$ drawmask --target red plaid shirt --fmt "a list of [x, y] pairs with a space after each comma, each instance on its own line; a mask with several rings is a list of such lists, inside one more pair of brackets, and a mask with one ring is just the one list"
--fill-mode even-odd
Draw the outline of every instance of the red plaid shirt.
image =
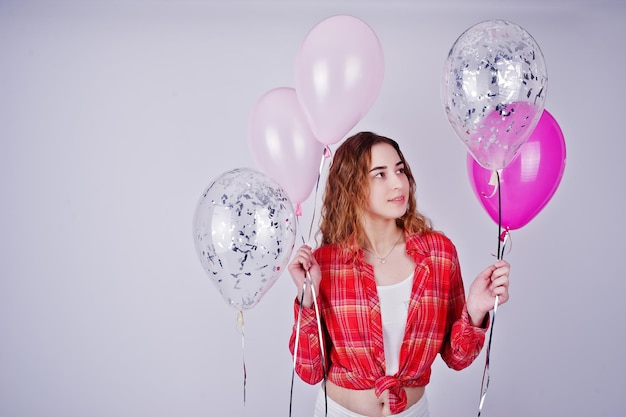
[[[414, 260], [416, 265], [405, 334], [400, 353], [399, 370], [395, 375], [386, 376], [380, 305], [372, 266], [364, 261], [363, 251], [347, 256], [334, 245], [323, 246], [314, 252], [322, 271], [322, 278], [317, 299], [323, 324], [325, 355], [328, 379], [337, 385], [350, 389], [374, 389], [377, 396], [389, 388], [390, 409], [395, 415], [406, 408], [406, 394], [403, 387], [425, 386], [429, 382], [432, 364], [438, 352], [449, 367], [458, 370], [468, 367], [479, 354], [484, 343], [486, 329], [471, 326], [466, 308], [464, 288], [455, 246], [447, 237], [438, 233], [430, 233], [424, 236], [413, 235], [406, 238], [406, 251]], [[303, 381], [314, 385], [323, 379], [317, 319], [314, 308], [302, 308], [296, 363], [296, 371]], [[296, 320], [290, 340], [290, 351], [294, 354], [298, 315], [301, 307], [297, 298], [294, 310]]]

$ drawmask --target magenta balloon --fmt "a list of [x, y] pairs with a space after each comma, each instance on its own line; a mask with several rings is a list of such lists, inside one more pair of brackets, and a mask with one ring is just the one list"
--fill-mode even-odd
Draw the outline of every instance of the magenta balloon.
[[[557, 122], [548, 111], [544, 110], [540, 120], [526, 142], [520, 149], [518, 154], [507, 166], [500, 170], [501, 225], [511, 230], [519, 229], [529, 223], [545, 206], [551, 199], [558, 187], [564, 173], [566, 157], [566, 148], [563, 134]], [[494, 171], [483, 168], [468, 152], [467, 160], [468, 176], [473, 190], [480, 203], [494, 222], [498, 223], [499, 211], [497, 187], [489, 183]]]
[[298, 103], [295, 89], [286, 87], [279, 87], [266, 92], [257, 102], [250, 116], [248, 128], [248, 144], [254, 160], [257, 167], [281, 185], [287, 193], [294, 204], [301, 203], [307, 199], [316, 183], [318, 178], [324, 150], [324, 145], [317, 141]]
[[337, 15], [321, 21], [308, 33], [300, 47], [296, 58], [295, 69], [295, 87], [299, 101], [318, 141], [327, 145], [340, 141], [367, 113], [376, 99], [382, 86], [384, 71], [384, 61], [382, 47], [374, 31], [364, 22], [354, 17], [346, 15]]

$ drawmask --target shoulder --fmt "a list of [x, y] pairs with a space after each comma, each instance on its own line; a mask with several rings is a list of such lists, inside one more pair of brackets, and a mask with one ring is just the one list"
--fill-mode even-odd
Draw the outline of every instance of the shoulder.
[[336, 244], [327, 244], [321, 246], [314, 251], [314, 255], [316, 259], [321, 266], [328, 265], [335, 265], [342, 262], [344, 260], [345, 254], [341, 247]]
[[[455, 246], [451, 240], [441, 232], [430, 232], [425, 234], [412, 236], [410, 239], [415, 246], [411, 254], [416, 264], [428, 267], [432, 275], [438, 277], [441, 282], [448, 281], [448, 278], [460, 271], [459, 260]], [[411, 250], [409, 246], [409, 238], [407, 241], [407, 250]]]
[[314, 255], [323, 272], [329, 270], [338, 271], [351, 270], [364, 262], [362, 250], [354, 251], [349, 249], [343, 244], [327, 244], [321, 246], [314, 251]]
[[314, 253], [316, 257], [325, 257], [334, 255], [338, 252], [339, 252], [337, 245], [330, 244], [326, 244], [321, 246], [314, 250]]
[[456, 257], [456, 248], [454, 244], [443, 232], [432, 231], [421, 235], [411, 235], [407, 237], [407, 249], [421, 252], [425, 255], [448, 256]]

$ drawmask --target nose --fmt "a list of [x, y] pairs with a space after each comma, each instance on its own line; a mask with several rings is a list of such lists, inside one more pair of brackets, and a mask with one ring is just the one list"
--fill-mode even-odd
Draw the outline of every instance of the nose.
[[392, 177], [393, 179], [392, 188], [395, 190], [400, 189], [402, 185], [402, 180], [400, 176], [398, 175], [396, 175]]

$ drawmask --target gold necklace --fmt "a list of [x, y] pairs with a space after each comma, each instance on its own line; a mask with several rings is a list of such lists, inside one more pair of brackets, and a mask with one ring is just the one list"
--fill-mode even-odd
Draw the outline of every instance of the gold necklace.
[[400, 241], [403, 236], [402, 232], [399, 237], [395, 243], [392, 246], [389, 252], [383, 257], [378, 256], [377, 254], [366, 248], [363, 248], [382, 263], [380, 264], [385, 264], [387, 259]]

